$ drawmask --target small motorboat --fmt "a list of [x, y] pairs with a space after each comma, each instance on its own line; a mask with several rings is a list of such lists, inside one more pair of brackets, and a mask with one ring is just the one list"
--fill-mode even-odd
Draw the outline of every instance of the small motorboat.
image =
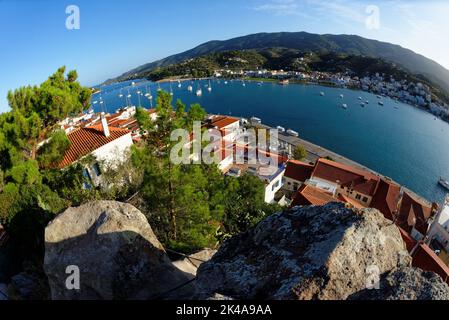
[[361, 108], [362, 107], [365, 107], [365, 103], [360, 103]]
[[276, 127], [279, 132], [284, 133], [285, 132], [285, 128], [281, 126], [278, 126]]
[[342, 94], [340, 94], [340, 98], [343, 99], [344, 97], [344, 95]]
[[369, 101], [367, 100], [366, 99], [365, 104], [369, 104]]
[[289, 129], [287, 130], [287, 134], [288, 134], [292, 136], [297, 137], [299, 136], [299, 133], [291, 129]]
[[324, 92], [320, 92], [320, 96], [324, 96], [326, 94]]
[[193, 91], [193, 88], [190, 84], [187, 89], [190, 93], [191, 92]]
[[449, 189], [449, 180], [445, 179], [442, 177], [440, 177], [439, 182], [438, 180], [439, 185], [447, 189], [448, 191]]
[[342, 104], [342, 108], [345, 109], [347, 109], [348, 108], [347, 104], [343, 103], [345, 104]]
[[380, 101], [378, 103], [380, 106], [384, 106], [384, 103], [381, 101]]
[[358, 101], [359, 99], [361, 102], [362, 98], [363, 97], [358, 97]]

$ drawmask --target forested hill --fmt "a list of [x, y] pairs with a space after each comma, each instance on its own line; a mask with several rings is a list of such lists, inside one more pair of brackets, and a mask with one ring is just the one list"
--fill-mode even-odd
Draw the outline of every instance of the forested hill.
[[220, 52], [234, 50], [242, 50], [272, 48], [286, 48], [304, 51], [323, 53], [327, 52], [342, 53], [350, 55], [359, 55], [376, 58], [380, 58], [400, 66], [412, 73], [421, 75], [443, 88], [444, 90], [449, 91], [449, 71], [437, 63], [421, 55], [417, 54], [410, 50], [397, 45], [368, 39], [353, 35], [321, 35], [304, 32], [283, 32], [279, 33], [260, 33], [231, 39], [223, 41], [210, 41], [182, 53], [170, 56], [164, 59], [143, 65], [122, 75], [117, 78], [108, 80], [108, 83], [132, 78], [136, 74], [150, 71], [158, 67], [165, 66], [178, 63], [182, 61], [216, 52]]

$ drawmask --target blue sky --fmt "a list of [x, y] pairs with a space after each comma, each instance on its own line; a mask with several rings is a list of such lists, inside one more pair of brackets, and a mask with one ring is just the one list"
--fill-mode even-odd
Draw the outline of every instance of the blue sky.
[[[433, 59], [449, 69], [449, 1], [403, 1], [395, 0], [373, 1], [337, 0], [166, 0], [90, 0], [0, 0], [0, 112], [7, 110], [6, 94], [8, 90], [29, 84], [37, 84], [43, 81], [60, 66], [66, 65], [68, 69], [76, 69], [83, 85], [93, 85], [120, 74], [136, 66], [183, 51], [209, 40], [221, 40], [257, 32], [296, 31], [306, 31], [314, 33], [355, 34], [370, 38], [399, 44]], [[80, 10], [80, 30], [70, 30], [66, 29], [66, 8], [70, 5], [76, 5]], [[367, 25], [366, 19], [373, 16], [373, 5], [378, 8], [379, 24]]]

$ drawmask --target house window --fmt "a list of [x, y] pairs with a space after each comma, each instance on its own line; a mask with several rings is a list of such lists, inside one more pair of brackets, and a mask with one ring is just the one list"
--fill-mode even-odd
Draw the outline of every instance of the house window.
[[363, 197], [362, 201], [365, 202], [369, 201], [368, 200], [368, 198], [367, 197]]
[[295, 191], [299, 188], [299, 184], [295, 182], [293, 187]]
[[280, 182], [279, 181], [279, 180], [275, 182], [272, 187], [272, 191], [273, 191], [278, 187]]
[[361, 200], [361, 195], [359, 194], [357, 194], [356, 197], [357, 200]]
[[82, 173], [84, 178], [85, 178], [85, 180], [83, 184], [84, 189], [91, 189], [92, 187], [90, 183], [88, 183], [92, 180], [88, 170], [85, 168]]
[[96, 163], [92, 166], [94, 173], [95, 171], [96, 176], [100, 176], [101, 174], [101, 170], [98, 163]]

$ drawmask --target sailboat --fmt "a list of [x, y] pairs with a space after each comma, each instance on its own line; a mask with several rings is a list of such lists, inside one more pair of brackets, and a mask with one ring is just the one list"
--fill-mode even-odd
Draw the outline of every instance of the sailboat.
[[161, 87], [160, 86], [160, 82], [158, 82], [158, 87], [157, 91], [162, 91]]
[[120, 94], [118, 95], [120, 99], [121, 98], [123, 97], [122, 90], [122, 89], [120, 89]]
[[198, 89], [196, 91], [196, 96], [201, 96], [202, 95], [202, 91], [199, 83], [198, 85]]
[[146, 94], [145, 92], [145, 97], [147, 97], [151, 94], [148, 93], [148, 86], [147, 84], [145, 88]]
[[208, 91], [211, 92], [212, 90], [211, 83], [209, 79]]
[[170, 95], [173, 96], [172, 82], [170, 80]]
[[242, 80], [242, 86], [245, 87], [246, 87], [246, 84], [244, 80]]
[[129, 88], [128, 91], [127, 100], [126, 98], [127, 102], [127, 107], [129, 105], [130, 107], [132, 103], [131, 100], [131, 95], [129, 91]]
[[190, 84], [187, 88], [189, 92], [193, 92], [193, 86], [191, 85]]
[[182, 86], [181, 82], [180, 81], [179, 79], [178, 82], [178, 88], [181, 88]]

